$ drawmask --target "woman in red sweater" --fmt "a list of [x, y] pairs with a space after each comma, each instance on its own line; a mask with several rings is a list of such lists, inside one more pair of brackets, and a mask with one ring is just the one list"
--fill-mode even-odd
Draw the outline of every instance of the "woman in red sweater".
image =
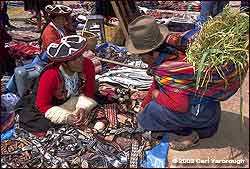
[[49, 45], [59, 39], [60, 39], [65, 36], [76, 34], [76, 33], [73, 27], [71, 15], [70, 17], [71, 12], [72, 14], [72, 10], [70, 7], [62, 5], [50, 5], [46, 6], [45, 10], [48, 14], [51, 21], [45, 28], [42, 32], [41, 41], [42, 39], [42, 49], [45, 50], [46, 50]]
[[[47, 50], [48, 57], [52, 63], [45, 67], [45, 71], [40, 75], [35, 102], [35, 111], [25, 111], [20, 114], [20, 126], [31, 132], [38, 132], [46, 131], [50, 128], [62, 124], [68, 124], [80, 126], [86, 121], [90, 112], [97, 104], [94, 98], [95, 90], [96, 92], [95, 73], [94, 66], [91, 60], [87, 58], [88, 52], [86, 48], [86, 39], [80, 36], [74, 35], [63, 37], [58, 43], [54, 43], [50, 44]], [[98, 125], [99, 127], [104, 125], [103, 123]], [[98, 126], [94, 128], [98, 130]]]
[[[221, 108], [220, 110], [220, 102], [203, 97], [189, 95], [181, 93], [177, 91], [163, 91], [156, 80], [154, 80], [148, 93], [142, 104], [142, 110], [138, 115], [139, 126], [150, 131], [162, 131], [173, 132], [177, 134], [183, 135], [182, 139], [173, 141], [170, 145], [171, 148], [177, 150], [185, 150], [198, 144], [199, 138], [209, 137], [215, 133], [219, 124]], [[185, 53], [175, 45], [174, 47], [167, 43], [170, 35], [166, 26], [157, 24], [153, 17], [144, 15], [137, 18], [128, 25], [129, 37], [126, 43], [129, 52], [142, 56], [142, 61], [148, 64], [150, 71], [152, 67], [156, 67], [164, 63], [179, 62], [184, 62]]]

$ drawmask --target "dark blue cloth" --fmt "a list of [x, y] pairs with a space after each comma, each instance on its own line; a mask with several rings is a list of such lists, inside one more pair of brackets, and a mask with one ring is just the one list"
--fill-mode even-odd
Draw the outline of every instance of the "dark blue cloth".
[[12, 138], [14, 136], [15, 128], [12, 128], [2, 133], [1, 134], [1, 141], [8, 140]]
[[0, 26], [1, 24], [4, 28], [7, 24], [7, 26], [10, 26], [9, 17], [7, 13], [7, 2], [4, 2], [2, 7], [2, 11], [0, 11]]
[[221, 112], [220, 103], [216, 101], [208, 100], [201, 102], [200, 98], [194, 96], [190, 96], [190, 100], [191, 102], [190, 107], [188, 112], [182, 113], [177, 112], [173, 112], [153, 101], [149, 102], [145, 107], [143, 111], [138, 115], [138, 121], [140, 126], [145, 129], [151, 131], [164, 131], [173, 132], [177, 134], [186, 135], [191, 134], [192, 130], [196, 130], [201, 138], [211, 137], [217, 130], [219, 124]]
[[213, 17], [222, 12], [224, 7], [229, 1], [201, 1], [201, 7], [200, 16], [204, 17], [205, 20], [207, 20], [208, 16], [212, 16]]
[[155, 67], [156, 66], [161, 64], [167, 59], [168, 55], [169, 54], [161, 52], [159, 55], [159, 56], [154, 63]]

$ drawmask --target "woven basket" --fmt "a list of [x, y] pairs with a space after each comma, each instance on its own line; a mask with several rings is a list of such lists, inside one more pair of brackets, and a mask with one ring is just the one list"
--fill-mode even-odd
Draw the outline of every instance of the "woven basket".
[[87, 39], [87, 45], [88, 49], [93, 49], [91, 50], [95, 49], [96, 45], [97, 45], [97, 41], [98, 35], [95, 34], [91, 32], [86, 31], [82, 31], [81, 36], [82, 36]]

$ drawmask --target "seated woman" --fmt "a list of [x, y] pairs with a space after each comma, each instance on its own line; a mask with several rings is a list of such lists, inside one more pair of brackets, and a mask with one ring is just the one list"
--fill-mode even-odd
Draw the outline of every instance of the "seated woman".
[[[20, 126], [25, 129], [31, 132], [44, 132], [52, 127], [56, 127], [61, 124], [69, 124], [77, 126], [85, 125], [86, 120], [91, 116], [90, 112], [98, 103], [94, 100], [94, 96], [96, 89], [94, 64], [88, 58], [88, 50], [86, 47], [86, 39], [80, 36], [74, 35], [63, 37], [58, 43], [51, 43], [47, 50], [47, 54], [51, 62], [51, 63], [44, 68], [44, 70], [40, 76], [38, 85], [34, 89], [34, 94], [35, 98], [26, 99], [28, 102], [23, 101], [24, 110], [20, 114]], [[103, 127], [104, 123], [97, 123], [98, 125]], [[24, 106], [32, 106], [32, 108], [28, 109]], [[94, 127], [98, 130], [99, 128]]]
[[49, 17], [51, 21], [45, 28], [42, 32], [41, 41], [42, 39], [42, 49], [45, 50], [46, 50], [49, 45], [57, 40], [62, 38], [62, 37], [75, 34], [75, 31], [72, 25], [72, 19], [70, 15], [72, 13], [72, 9], [69, 7], [62, 5], [50, 5], [46, 6], [45, 10], [48, 14]]
[[[140, 127], [150, 131], [167, 131], [182, 135], [182, 138], [174, 141], [170, 144], [170, 148], [177, 150], [185, 150], [198, 144], [199, 138], [211, 137], [216, 132], [220, 119], [220, 115], [221, 111], [219, 102], [202, 97], [180, 93], [179, 91], [167, 91], [161, 90], [158, 83], [155, 78], [142, 105], [142, 111], [138, 115], [138, 122]], [[176, 54], [170, 52], [172, 51], [166, 48], [170, 46], [165, 43], [167, 42], [169, 33], [166, 26], [157, 24], [153, 17], [144, 15], [137, 18], [128, 25], [129, 39], [125, 42], [129, 52], [136, 54], [142, 57], [142, 61], [148, 64], [150, 69], [154, 66], [162, 65], [163, 63], [180, 62], [184, 63], [185, 54], [179, 50]], [[172, 73], [176, 73], [173, 70]]]

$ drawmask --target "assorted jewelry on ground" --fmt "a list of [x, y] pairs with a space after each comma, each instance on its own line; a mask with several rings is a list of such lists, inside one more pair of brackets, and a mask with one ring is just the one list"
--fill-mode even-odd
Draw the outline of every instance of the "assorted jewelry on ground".
[[102, 109], [105, 113], [109, 122], [109, 124], [103, 131], [95, 133], [90, 127], [83, 130], [72, 126], [66, 125], [63, 126], [58, 129], [51, 128], [44, 137], [38, 137], [18, 127], [16, 122], [14, 137], [8, 140], [1, 141], [1, 167], [6, 168], [27, 167], [39, 167], [43, 168], [47, 167], [72, 168], [88, 167], [90, 168], [103, 167], [107, 168], [110, 167], [121, 168], [131, 167], [135, 168], [139, 167], [139, 161], [144, 159], [143, 152], [144, 148], [150, 148], [155, 142], [142, 138], [143, 130], [138, 128], [137, 127], [134, 115], [136, 114], [127, 114], [125, 113], [121, 114], [122, 106], [119, 110], [119, 104], [115, 103], [111, 105], [107, 104], [102, 107]]
[[[19, 127], [18, 113], [16, 114], [14, 108], [16, 103], [20, 98], [13, 93], [8, 93], [1, 96], [3, 101], [2, 105], [1, 122], [5, 127], [1, 127], [1, 168], [28, 168], [32, 167], [39, 168], [100, 168], [102, 167], [107, 168], [111, 167], [118, 168], [137, 168], [141, 167], [141, 161], [145, 158], [144, 151], [148, 150], [160, 142], [146, 134], [142, 129], [138, 128], [136, 116], [140, 110], [140, 106], [153, 79], [146, 74], [147, 65], [142, 62], [139, 57], [130, 57], [125, 48], [106, 43], [96, 48], [96, 52], [99, 59], [99, 65], [94, 64], [99, 71], [97, 78], [99, 85], [99, 91], [104, 100], [94, 109], [92, 114], [96, 114], [96, 116], [100, 116], [106, 120], [106, 128], [97, 131], [92, 128], [98, 120], [98, 118], [93, 118], [89, 119], [88, 126], [83, 128], [64, 125], [59, 128], [51, 128], [44, 137], [34, 135]], [[28, 60], [32, 60], [40, 51], [39, 47], [37, 42], [32, 42], [36, 37], [36, 33], [24, 32], [20, 33], [14, 30], [12, 34], [14, 37], [14, 42], [9, 43], [10, 53], [16, 60], [20, 60], [20, 63], [15, 65], [24, 65]], [[83, 8], [90, 10], [93, 6], [92, 2], [78, 6], [71, 6], [74, 8], [73, 13], [76, 15], [86, 15], [87, 11], [81, 12]], [[2, 81], [2, 92], [11, 77], [5, 76], [0, 80]]]
[[[16, 122], [14, 135], [12, 138], [2, 140], [1, 145], [1, 167], [6, 168], [27, 167], [36, 167], [43, 168], [47, 167], [72, 168], [98, 168], [103, 167], [107, 168], [111, 167], [120, 168], [136, 168], [141, 167], [140, 163], [144, 158], [144, 151], [149, 149], [159, 142], [152, 138], [144, 137], [144, 131], [137, 126], [136, 116], [140, 109], [140, 105], [146, 95], [147, 91], [142, 91], [148, 87], [152, 80], [146, 73], [146, 69], [134, 69], [115, 65], [111, 68], [107, 67], [106, 74], [113, 75], [109, 77], [115, 82], [99, 79], [99, 91], [105, 102], [98, 105], [93, 112], [94, 116], [101, 116], [106, 119], [106, 126], [103, 130], [97, 131], [92, 129], [94, 125], [98, 120], [98, 118], [91, 118], [87, 128], [76, 127], [65, 125], [58, 129], [53, 128], [48, 131], [44, 137], [38, 137], [18, 127], [18, 119]], [[118, 59], [119, 62], [126, 63], [126, 61], [134, 64], [132, 60], [125, 54], [109, 50], [106, 54], [110, 57], [116, 57], [115, 55], [124, 55], [124, 57]], [[109, 76], [104, 74], [103, 78]], [[123, 80], [128, 78], [128, 82]], [[128, 77], [120, 76], [122, 74]]]

